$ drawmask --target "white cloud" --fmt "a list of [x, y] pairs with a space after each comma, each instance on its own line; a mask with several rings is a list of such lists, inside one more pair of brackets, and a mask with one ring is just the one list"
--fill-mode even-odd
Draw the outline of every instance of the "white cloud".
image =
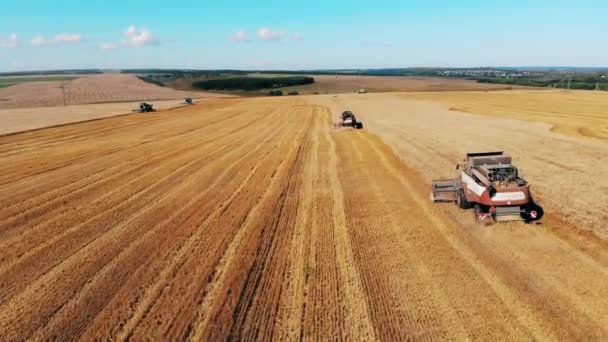
[[137, 29], [135, 26], [131, 25], [125, 32], [124, 37], [122, 40], [122, 45], [137, 46], [151, 45], [158, 44], [158, 41], [155, 39], [150, 31], [144, 28]]
[[31, 45], [38, 46], [44, 45], [47, 44], [47, 43], [43, 37], [42, 36], [39, 36], [35, 37], [30, 41]]
[[72, 34], [66, 33], [56, 34], [52, 39], [47, 40], [42, 36], [36, 36], [30, 41], [31, 45], [35, 46], [39, 46], [55, 44], [68, 44], [79, 43], [81, 40], [81, 35], [76, 33]]
[[122, 39], [117, 43], [103, 43], [99, 45], [99, 48], [103, 50], [110, 50], [117, 49], [123, 46], [139, 47], [149, 45], [157, 45], [160, 43], [158, 39], [156, 39], [148, 29], [141, 27], [138, 29], [135, 25], [130, 25], [124, 33]]
[[280, 40], [285, 36], [285, 32], [280, 32], [274, 31], [269, 28], [260, 28], [257, 33], [259, 38], [264, 41], [275, 41]]
[[16, 48], [18, 44], [17, 36], [16, 33], [12, 33], [8, 38], [9, 39], [1, 39], [0, 37], [0, 47], [5, 48]]
[[296, 32], [292, 34], [292, 40], [297, 41], [301, 41], [303, 40], [303, 36], [300, 33]]
[[81, 41], [81, 35], [79, 34], [74, 34], [63, 33], [56, 35], [53, 39], [54, 42], [59, 43], [63, 42], [68, 43], [77, 43]]
[[246, 32], [243, 30], [241, 30], [236, 32], [230, 36], [230, 40], [234, 41], [235, 42], [246, 42], [250, 41], [247, 36]]
[[116, 49], [120, 46], [118, 44], [112, 43], [103, 43], [99, 45], [100, 49], [105, 50], [111, 50]]

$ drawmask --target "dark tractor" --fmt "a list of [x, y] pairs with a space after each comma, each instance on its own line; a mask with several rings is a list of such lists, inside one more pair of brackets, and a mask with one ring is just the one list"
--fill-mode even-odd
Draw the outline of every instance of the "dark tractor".
[[153, 112], [155, 111], [152, 104], [144, 103], [140, 103], [139, 107], [140, 108], [133, 111], [143, 113], [148, 112]]

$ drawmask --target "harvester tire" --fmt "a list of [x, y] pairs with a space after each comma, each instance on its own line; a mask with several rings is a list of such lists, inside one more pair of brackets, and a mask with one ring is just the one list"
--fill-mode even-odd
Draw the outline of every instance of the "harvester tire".
[[522, 211], [521, 216], [523, 220], [527, 223], [532, 223], [532, 222], [540, 220], [544, 215], [544, 211], [542, 207], [536, 204], [532, 201], [531, 202], [523, 207], [524, 210]]
[[477, 223], [482, 223], [480, 216], [482, 213], [481, 208], [479, 204], [475, 204], [473, 207], [473, 211], [474, 221]]
[[463, 189], [461, 189], [458, 191], [458, 195], [457, 202], [458, 206], [463, 209], [468, 209], [472, 208], [472, 205], [467, 199]]
[[473, 205], [474, 222], [481, 224], [485, 226], [490, 226], [494, 224], [496, 222], [494, 218], [487, 212], [487, 208], [482, 208], [482, 206], [478, 204], [474, 204], [476, 205]]

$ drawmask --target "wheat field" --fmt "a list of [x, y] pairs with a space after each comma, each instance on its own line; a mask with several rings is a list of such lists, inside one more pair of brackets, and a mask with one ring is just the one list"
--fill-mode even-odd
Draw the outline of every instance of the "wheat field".
[[[356, 97], [314, 97], [219, 99], [171, 110], [114, 117], [0, 137], [0, 328], [3, 340], [219, 340], [230, 339], [285, 340], [466, 340], [602, 340], [608, 338], [608, 250], [603, 242], [579, 233], [552, 205], [552, 192], [543, 189], [534, 165], [558, 169], [575, 161], [560, 161], [558, 165], [523, 152], [518, 141], [506, 145], [527, 172], [548, 213], [541, 226], [516, 223], [487, 227], [474, 224], [471, 214], [450, 205], [435, 205], [428, 200], [428, 177], [448, 172], [465, 149], [485, 146], [485, 139], [508, 122], [519, 137], [535, 133], [551, 144], [543, 149], [571, 147], [580, 140], [555, 134], [542, 123], [531, 128], [513, 120], [456, 113], [423, 104], [408, 104], [394, 95]], [[359, 112], [367, 130], [332, 129], [335, 111], [347, 107]], [[588, 142], [589, 156], [580, 155], [578, 163], [587, 163], [591, 155], [604, 152], [604, 145]], [[504, 135], [494, 144], [505, 145], [514, 136]], [[455, 124], [471, 127], [456, 136]], [[460, 145], [463, 135], [477, 140]], [[472, 134], [484, 126], [488, 133]]]

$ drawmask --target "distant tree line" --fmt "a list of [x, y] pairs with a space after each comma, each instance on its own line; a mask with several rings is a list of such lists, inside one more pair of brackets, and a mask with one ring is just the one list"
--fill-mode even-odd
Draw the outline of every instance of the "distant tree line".
[[[336, 77], [349, 75], [434, 77], [466, 79], [483, 83], [491, 83], [509, 85], [541, 87], [567, 88], [567, 79], [570, 78], [570, 89], [608, 90], [608, 69], [598, 68], [571, 68], [563, 67], [559, 68], [539, 67], [517, 68], [494, 68], [490, 67], [476, 68], [449, 68], [419, 67], [414, 68], [354, 69], [328, 69], [287, 71], [283, 70], [267, 70], [247, 71], [227, 69], [223, 70], [163, 69], [134, 69], [122, 70], [123, 73], [132, 73], [142, 75], [141, 79], [151, 83], [169, 85], [173, 81], [180, 79], [190, 79], [194, 88], [206, 90], [244, 90], [271, 89], [294, 85], [314, 83], [309, 75], [336, 75]], [[292, 76], [291, 80], [287, 76], [280, 77], [276, 74]], [[305, 81], [296, 77], [306, 77]], [[277, 77], [281, 78], [281, 82], [277, 81]]]
[[147, 76], [138, 76], [136, 77], [145, 82], [157, 85], [163, 87], [165, 87], [165, 84], [161, 81], [155, 78]]
[[288, 77], [235, 77], [219, 79], [207, 80], [193, 82], [192, 87], [203, 90], [244, 90], [249, 91], [263, 89], [268, 89], [310, 84], [314, 83], [314, 78], [305, 76], [290, 76]]
[[499, 77], [495, 78], [481, 78], [476, 80], [481, 83], [503, 84], [512, 85], [540, 87], [567, 88], [569, 83], [569, 89], [592, 90], [599, 88], [599, 90], [608, 90], [608, 78], [596, 77], [583, 77], [573, 78], [568, 82], [568, 78], [552, 79], [530, 78], [521, 77], [523, 78], [508, 78]]
[[224, 75], [245, 75], [250, 73], [246, 71], [232, 70], [227, 69], [223, 70], [201, 70], [179, 69], [126, 69], [121, 71], [121, 73], [130, 74], [144, 74], [150, 76], [160, 76], [168, 78], [177, 78], [188, 77], [192, 78], [207, 77], [205, 78], [218, 77]]
[[437, 72], [444, 69], [432, 68], [385, 68], [381, 69], [358, 69], [316, 70], [303, 70], [295, 71], [271, 70], [257, 71], [257, 73], [264, 74], [282, 74], [305, 75], [326, 75], [349, 76], [412, 76], [437, 76]]

